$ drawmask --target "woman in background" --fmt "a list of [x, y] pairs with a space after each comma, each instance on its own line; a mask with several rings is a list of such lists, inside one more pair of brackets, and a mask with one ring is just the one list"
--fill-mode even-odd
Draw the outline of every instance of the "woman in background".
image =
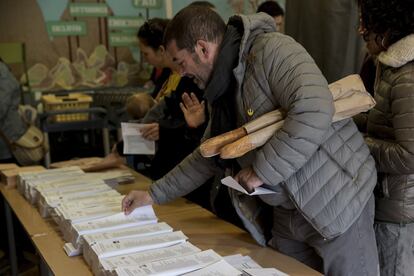
[[377, 58], [377, 69], [374, 87], [376, 106], [369, 112], [367, 126], [368, 135], [366, 141], [377, 164], [379, 182], [376, 191], [376, 223], [375, 228], [379, 255], [381, 275], [414, 275], [414, 107], [414, 1], [410, 0], [403, 1], [393, 0], [359, 0], [360, 16], [360, 32], [364, 39], [369, 53]]

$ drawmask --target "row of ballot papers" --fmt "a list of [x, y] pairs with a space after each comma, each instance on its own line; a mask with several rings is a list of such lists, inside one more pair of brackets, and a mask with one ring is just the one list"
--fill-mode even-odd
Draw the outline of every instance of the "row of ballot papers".
[[187, 237], [183, 232], [174, 229], [165, 222], [159, 222], [152, 206], [145, 206], [134, 210], [130, 215], [126, 216], [121, 210], [121, 201], [123, 197], [111, 187], [116, 181], [130, 176], [125, 172], [97, 173], [85, 173], [77, 167], [59, 168], [38, 173], [23, 173], [19, 175], [17, 185], [19, 190], [27, 200], [38, 207], [39, 211], [43, 217], [51, 216], [58, 226], [66, 243], [64, 249], [69, 256], [83, 254], [85, 261], [91, 268], [95, 275], [224, 275], [228, 276], [237, 275], [287, 275], [277, 270], [262, 268], [248, 256], [237, 255], [222, 257], [211, 249], [203, 251], [189, 242]]

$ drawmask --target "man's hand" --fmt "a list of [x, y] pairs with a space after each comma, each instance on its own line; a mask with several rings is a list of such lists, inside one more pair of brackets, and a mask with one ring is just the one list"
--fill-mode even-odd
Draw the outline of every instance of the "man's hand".
[[180, 107], [184, 115], [187, 125], [191, 128], [196, 128], [205, 122], [205, 104], [203, 100], [200, 104], [198, 99], [194, 93], [191, 93], [189, 96], [188, 93], [183, 93], [182, 98], [183, 102], [180, 103]]
[[238, 183], [250, 193], [254, 191], [255, 188], [260, 186], [264, 183], [263, 182], [257, 175], [250, 165], [249, 167], [242, 169], [234, 178]]
[[159, 140], [159, 124], [157, 123], [150, 123], [152, 124], [147, 124], [141, 127], [140, 130], [141, 133], [144, 138], [148, 140], [155, 141]]
[[153, 201], [148, 191], [142, 191], [137, 190], [129, 192], [123, 199], [122, 202], [122, 209], [125, 214], [126, 215], [130, 214], [133, 210], [139, 207], [147, 205], [152, 205]]

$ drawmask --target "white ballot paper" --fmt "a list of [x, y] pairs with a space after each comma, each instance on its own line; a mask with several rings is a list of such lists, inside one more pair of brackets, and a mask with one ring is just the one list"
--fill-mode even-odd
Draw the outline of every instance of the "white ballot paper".
[[87, 234], [103, 232], [119, 229], [135, 226], [157, 223], [158, 220], [151, 205], [141, 207], [137, 208], [130, 214], [126, 215], [122, 212], [115, 215], [110, 216], [86, 222], [77, 223], [72, 225], [72, 236], [69, 240], [75, 245], [77, 245], [81, 236]]
[[221, 179], [222, 184], [223, 184], [229, 187], [245, 194], [252, 195], [259, 195], [276, 193], [276, 192], [266, 188], [260, 187], [255, 188], [254, 192], [250, 193], [237, 182], [233, 177], [229, 176], [225, 177], [226, 178]]
[[222, 261], [217, 262], [206, 267], [183, 275], [190, 276], [235, 276], [242, 275], [242, 272], [238, 270], [229, 264], [224, 260], [220, 260]]
[[191, 255], [168, 259], [144, 264], [137, 267], [124, 268], [120, 268], [116, 269], [117, 275], [122, 276], [128, 276], [133, 275], [137, 276], [152, 275], [162, 276], [173, 275], [180, 275], [191, 272], [195, 270], [200, 269], [217, 262], [223, 259], [218, 254], [210, 249], [202, 252]]
[[138, 239], [137, 237], [123, 239], [99, 241], [92, 245], [91, 247], [95, 255], [99, 258], [106, 258], [121, 255], [133, 253], [146, 250], [165, 247], [185, 242], [188, 238], [180, 231], [170, 233], [164, 233], [156, 235], [142, 237]]
[[185, 242], [180, 244], [158, 249], [149, 250], [142, 252], [133, 253], [133, 254], [117, 256], [103, 259], [100, 260], [100, 264], [104, 270], [111, 271], [121, 267], [135, 267], [146, 263], [168, 259], [197, 253], [201, 251], [201, 250], [188, 242]]
[[122, 122], [121, 124], [123, 141], [124, 141], [124, 146], [123, 153], [126, 154], [151, 154], [151, 155], [155, 154], [155, 141], [151, 141], [146, 139], [142, 137], [140, 130], [141, 127], [146, 125], [144, 124], [130, 123], [126, 123]]
[[289, 276], [289, 275], [278, 270], [274, 268], [257, 268], [255, 269], [244, 269], [243, 271], [248, 274], [246, 275], [255, 276]]
[[111, 240], [118, 240], [127, 238], [132, 237], [141, 237], [154, 235], [171, 232], [173, 231], [173, 228], [164, 222], [159, 223], [140, 226], [136, 226], [125, 228], [118, 230], [104, 232], [84, 235], [83, 238], [87, 244], [91, 245], [98, 241]]
[[79, 209], [64, 209], [58, 206], [58, 214], [61, 215], [61, 219], [70, 221], [73, 224], [100, 218], [105, 217], [116, 214], [122, 211], [120, 206], [119, 201], [108, 204]]
[[262, 268], [259, 264], [254, 261], [250, 256], [244, 256], [240, 254], [235, 254], [237, 255], [232, 255], [223, 257], [224, 260], [231, 265], [237, 269], [241, 271], [245, 270], [243, 269], [256, 268]]

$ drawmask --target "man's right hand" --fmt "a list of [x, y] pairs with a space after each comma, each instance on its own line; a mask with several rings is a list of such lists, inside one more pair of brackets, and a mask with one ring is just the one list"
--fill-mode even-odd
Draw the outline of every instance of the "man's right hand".
[[139, 207], [147, 205], [151, 205], [153, 204], [153, 200], [150, 195], [148, 191], [135, 190], [130, 192], [123, 198], [122, 203], [122, 209], [126, 215], [130, 214], [133, 210]]
[[187, 125], [191, 128], [196, 128], [203, 124], [206, 120], [205, 115], [205, 102], [203, 101], [200, 103], [198, 99], [194, 93], [190, 93], [190, 95], [187, 94], [189, 93], [183, 93], [182, 98], [183, 102], [180, 103], [180, 107], [184, 115]]

